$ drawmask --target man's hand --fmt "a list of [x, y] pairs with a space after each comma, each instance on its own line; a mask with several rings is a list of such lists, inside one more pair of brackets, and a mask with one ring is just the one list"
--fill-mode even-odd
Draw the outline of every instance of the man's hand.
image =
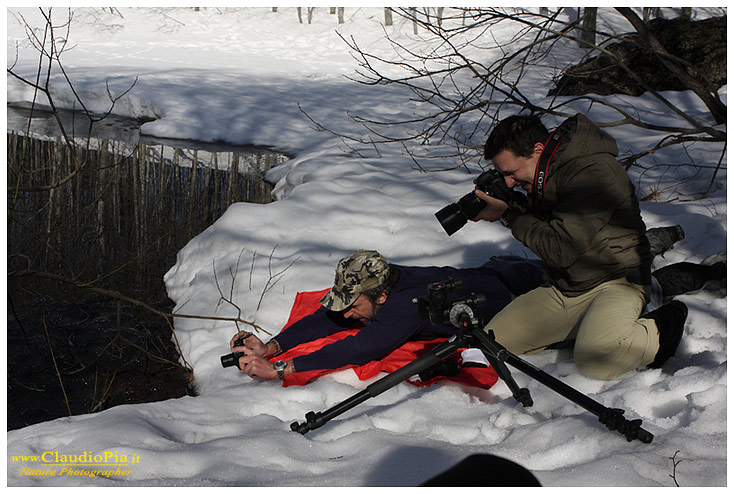
[[[244, 331], [240, 331], [231, 338], [230, 345], [231, 352], [242, 352], [248, 355], [257, 355], [262, 357], [267, 356], [268, 349], [267, 345], [262, 343], [260, 339], [251, 333]], [[235, 347], [235, 341], [245, 335], [242, 346]]]
[[278, 377], [277, 372], [274, 368], [272, 363], [263, 357], [256, 355], [245, 355], [239, 359], [238, 364], [241, 372], [247, 374], [253, 378], [259, 378], [268, 380], [277, 379]]
[[472, 221], [486, 220], [491, 222], [498, 221], [508, 206], [505, 202], [490, 196], [481, 190], [479, 189], [475, 189], [475, 194], [482, 200], [488, 204]]
[[[278, 379], [278, 375], [273, 365], [274, 364], [265, 358], [255, 355], [245, 355], [239, 359], [238, 364], [241, 372], [247, 374], [253, 378], [259, 378], [269, 380]], [[283, 375], [288, 375], [294, 372], [294, 369], [292, 361], [288, 361]]]

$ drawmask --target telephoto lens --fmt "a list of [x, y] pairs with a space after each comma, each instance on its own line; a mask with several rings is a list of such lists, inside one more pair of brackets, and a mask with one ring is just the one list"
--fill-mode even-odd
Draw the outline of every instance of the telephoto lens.
[[450, 204], [434, 214], [443, 228], [449, 236], [453, 234], [463, 227], [468, 221], [478, 215], [487, 204], [476, 196], [475, 192], [472, 191], [461, 198], [458, 202]]
[[[461, 229], [468, 221], [476, 217], [484, 208], [487, 204], [482, 200], [472, 191], [464, 196], [455, 203], [450, 204], [434, 214], [443, 228], [449, 236]], [[508, 203], [513, 196], [512, 191], [507, 185], [504, 178], [501, 173], [494, 169], [490, 169], [479, 175], [475, 181], [477, 190], [478, 188], [493, 197]]]

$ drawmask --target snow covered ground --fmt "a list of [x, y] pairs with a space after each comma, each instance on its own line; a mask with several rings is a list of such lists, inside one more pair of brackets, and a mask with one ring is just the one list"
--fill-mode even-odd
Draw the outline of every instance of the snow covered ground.
[[[233, 323], [180, 319], [175, 326], [186, 359], [193, 365], [200, 395], [157, 403], [121, 406], [100, 413], [59, 419], [7, 433], [7, 479], [10, 486], [415, 486], [473, 453], [492, 453], [524, 465], [546, 486], [725, 486], [727, 482], [727, 293], [705, 291], [679, 297], [691, 310], [678, 354], [661, 369], [633, 371], [612, 382], [591, 381], [578, 374], [567, 351], [553, 351], [527, 357], [528, 361], [606, 405], [626, 409], [628, 418], [639, 418], [656, 439], [650, 444], [628, 443], [621, 435], [606, 431], [592, 415], [517, 371], [513, 375], [534, 394], [535, 407], [523, 410], [502, 382], [487, 392], [447, 383], [420, 389], [403, 383], [302, 437], [288, 428], [308, 411], [326, 409], [367, 386], [350, 371], [333, 374], [304, 387], [281, 388], [278, 382], [256, 381], [219, 365], [234, 329]], [[143, 126], [142, 132], [158, 136], [273, 146], [295, 157], [271, 172], [279, 201], [266, 205], [238, 203], [181, 251], [164, 282], [181, 313], [234, 316], [234, 307], [220, 303], [215, 277], [230, 287], [244, 317], [276, 333], [284, 324], [296, 292], [329, 287], [337, 260], [354, 249], [373, 248], [400, 264], [475, 266], [497, 253], [530, 254], [500, 225], [470, 224], [449, 239], [440, 228], [432, 213], [468, 192], [479, 169], [422, 174], [400, 145], [361, 147], [357, 154], [332, 134], [316, 131], [299, 108], [339, 132], [361, 132], [345, 112], [400, 119], [421, 111], [400, 88], [363, 86], [345, 79], [357, 66], [337, 32], [356, 39], [363, 48], [389, 56], [390, 46], [384, 41], [381, 8], [346, 8], [342, 26], [325, 6], [314, 10], [313, 24], [299, 24], [295, 8], [256, 7], [239, 9], [75, 9], [63, 62], [76, 90], [92, 110], [105, 111], [108, 104], [106, 82], [113, 91], [125, 91], [137, 77], [136, 85], [115, 107], [116, 114], [157, 119]], [[661, 201], [641, 203], [647, 226], [683, 225], [687, 237], [656, 263], [656, 267], [684, 260], [696, 262], [727, 248], [726, 169], [719, 172], [711, 194], [700, 200], [693, 196], [710, 182], [710, 172], [697, 173], [692, 167], [658, 167], [630, 172], [642, 195], [655, 188], [663, 190]], [[35, 475], [42, 454], [103, 456], [126, 465], [126, 475]], [[19, 56], [14, 71], [32, 78], [38, 57], [29, 45], [19, 14], [32, 26], [43, 26], [35, 9], [7, 10], [8, 66]], [[684, 156], [680, 149], [657, 152], [646, 164], [694, 162], [714, 167], [719, 157], [717, 147], [696, 145]], [[623, 152], [639, 150], [656, 139], [633, 127], [611, 128]], [[10, 103], [32, 101], [32, 90], [8, 75], [7, 98]], [[672, 118], [649, 96], [625, 99], [630, 107]], [[423, 43], [408, 24], [398, 20], [389, 32], [415, 47]], [[57, 73], [53, 92], [58, 106], [73, 107], [73, 96]], [[672, 94], [690, 113], [703, 111], [696, 97]], [[623, 26], [623, 21], [603, 10], [599, 17], [611, 27]], [[537, 74], [539, 101], [547, 93], [546, 74]], [[284, 272], [258, 303], [272, 274]], [[63, 21], [67, 11], [58, 7], [54, 13]], [[494, 31], [496, 38], [515, 34]]]

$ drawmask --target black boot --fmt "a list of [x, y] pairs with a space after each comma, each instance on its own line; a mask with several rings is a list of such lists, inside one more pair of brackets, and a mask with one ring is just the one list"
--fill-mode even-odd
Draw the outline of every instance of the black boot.
[[642, 316], [642, 318], [653, 319], [656, 323], [659, 334], [659, 348], [654, 360], [648, 367], [651, 368], [660, 368], [669, 358], [673, 356], [681, 340], [688, 311], [686, 305], [679, 301], [673, 301], [651, 312]]
[[682, 226], [678, 225], [667, 227], [660, 227], [652, 228], [646, 231], [646, 235], [650, 244], [650, 251], [652, 256], [654, 257], [663, 253], [670, 249], [677, 242], [685, 237]]
[[686, 262], [682, 262], [663, 267], [651, 273], [658, 281], [662, 289], [663, 297], [671, 297], [686, 293], [690, 293], [702, 289], [707, 282], [712, 281], [723, 281], [726, 277], [726, 264], [723, 262], [718, 262], [712, 265], [697, 264]]

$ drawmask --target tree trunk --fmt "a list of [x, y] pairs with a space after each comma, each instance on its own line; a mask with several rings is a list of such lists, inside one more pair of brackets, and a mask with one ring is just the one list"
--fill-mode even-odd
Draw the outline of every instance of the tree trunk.
[[581, 40], [580, 45], [583, 47], [589, 47], [596, 44], [596, 26], [597, 12], [598, 8], [583, 7], [581, 34]]
[[391, 8], [388, 7], [384, 9], [385, 26], [391, 26], [393, 25], [392, 16], [392, 12]]
[[652, 18], [656, 18], [660, 16], [659, 15], [660, 7], [644, 7], [643, 10], [643, 20], [645, 23], [649, 22]]
[[343, 24], [344, 22], [344, 8], [342, 7], [338, 7], [338, 24]]

